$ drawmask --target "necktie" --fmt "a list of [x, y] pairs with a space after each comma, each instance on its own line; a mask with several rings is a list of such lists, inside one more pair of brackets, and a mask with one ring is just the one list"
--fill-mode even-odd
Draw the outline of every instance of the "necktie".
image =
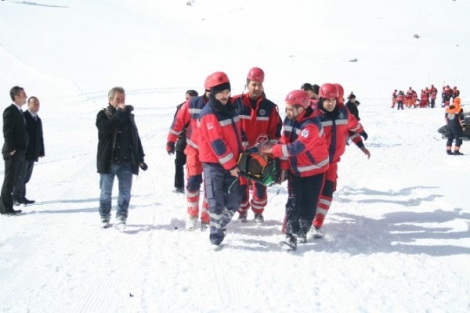
[[24, 124], [26, 124], [26, 120], [24, 116], [24, 112], [21, 110], [20, 110], [23, 120]]

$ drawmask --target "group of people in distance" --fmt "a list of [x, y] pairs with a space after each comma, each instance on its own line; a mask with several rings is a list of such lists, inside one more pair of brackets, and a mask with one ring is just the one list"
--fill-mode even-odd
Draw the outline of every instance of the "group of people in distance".
[[[267, 98], [263, 85], [266, 75], [262, 69], [256, 67], [249, 69], [246, 80], [246, 92], [232, 97], [230, 80], [225, 72], [215, 72], [207, 77], [204, 84], [204, 95], [186, 93], [187, 100], [178, 107], [167, 138], [166, 151], [170, 154], [176, 153], [175, 192], [186, 190], [188, 221], [185, 228], [192, 231], [199, 227], [202, 231], [209, 229], [209, 239], [216, 249], [220, 248], [226, 234], [227, 225], [237, 211], [239, 222], [246, 223], [251, 208], [254, 223], [264, 223], [264, 210], [267, 205], [267, 187], [259, 181], [247, 178], [238, 166], [240, 153], [248, 151], [267, 159], [279, 159], [280, 173], [277, 183], [288, 180], [288, 195], [282, 232], [287, 236], [279, 243], [284, 250], [295, 250], [298, 243], [306, 242], [309, 233], [315, 238], [324, 237], [321, 230], [326, 215], [330, 207], [336, 187], [338, 164], [347, 144], [348, 137], [370, 158], [370, 153], [362, 141], [368, 137], [358, 119], [357, 104], [353, 93], [348, 100], [356, 109], [357, 117], [345, 106], [343, 98], [344, 90], [339, 84], [326, 83], [321, 86], [308, 84], [302, 85], [301, 90], [294, 90], [288, 93], [285, 99], [285, 119], [281, 120], [277, 105]], [[183, 135], [186, 139], [185, 153], [187, 174], [186, 187], [181, 181], [181, 147], [178, 143]], [[200, 189], [204, 184], [204, 194], [200, 211]]]
[[[444, 128], [443, 133], [447, 139], [446, 146], [446, 153], [449, 155], [462, 155], [460, 148], [462, 144], [463, 133], [468, 126], [465, 123], [464, 113], [461, 106], [460, 91], [455, 85], [452, 89], [449, 85], [443, 86], [441, 95], [442, 99], [441, 107], [445, 108], [445, 120], [446, 124]], [[403, 110], [404, 105], [409, 108], [414, 108], [418, 107], [422, 108], [429, 107], [434, 108], [438, 92], [434, 85], [431, 85], [431, 87], [421, 90], [421, 97], [419, 100], [417, 93], [410, 86], [406, 94], [400, 90], [399, 92], [395, 89], [392, 95], [392, 104], [391, 108], [394, 108], [397, 103], [397, 110]]]
[[[426, 107], [434, 108], [436, 104], [436, 100], [438, 92], [437, 88], [432, 84], [431, 86], [421, 90], [421, 93], [419, 99], [417, 92], [410, 86], [406, 93], [402, 90], [398, 91], [396, 88], [392, 94], [392, 110], [396, 104], [398, 110], [403, 110], [405, 105], [408, 108], [428, 108]], [[441, 96], [442, 100], [441, 105], [443, 107], [449, 106], [453, 99], [460, 95], [460, 92], [455, 85], [453, 89], [448, 85], [442, 87], [442, 91]]]

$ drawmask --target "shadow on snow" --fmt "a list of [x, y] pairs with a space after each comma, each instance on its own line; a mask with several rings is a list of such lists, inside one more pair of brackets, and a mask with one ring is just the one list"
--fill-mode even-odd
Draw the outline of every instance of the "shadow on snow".
[[[436, 210], [432, 212], [409, 212], [403, 211], [384, 214], [383, 218], [377, 219], [346, 213], [331, 214], [330, 218], [340, 217], [341, 221], [329, 223], [325, 226], [326, 240], [317, 240], [318, 244], [313, 250], [331, 252], [346, 252], [352, 254], [368, 254], [381, 252], [385, 253], [396, 252], [408, 254], [426, 254], [436, 256], [444, 256], [462, 254], [470, 254], [470, 248], [456, 245], [455, 240], [470, 239], [470, 214], [462, 213], [458, 210], [450, 211]], [[440, 224], [458, 220], [463, 220], [462, 230], [456, 230], [449, 226]], [[455, 241], [446, 244], [444, 240]], [[438, 240], [438, 244], [433, 243]]]
[[33, 2], [25, 1], [17, 1], [14, 3], [26, 5], [39, 6], [43, 7], [60, 8], [68, 8], [68, 6], [54, 5], [45, 4], [41, 4]]

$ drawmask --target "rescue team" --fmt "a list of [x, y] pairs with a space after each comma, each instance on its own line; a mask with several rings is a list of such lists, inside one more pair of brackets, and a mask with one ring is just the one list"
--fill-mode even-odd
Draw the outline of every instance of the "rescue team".
[[[255, 67], [249, 70], [246, 79], [246, 92], [232, 97], [230, 81], [225, 72], [215, 72], [207, 77], [204, 84], [205, 91], [200, 97], [194, 89], [186, 91], [186, 101], [178, 105], [167, 139], [166, 149], [169, 154], [175, 154], [175, 192], [186, 193], [188, 218], [185, 229], [192, 231], [199, 227], [201, 231], [209, 230], [210, 242], [216, 249], [220, 248], [226, 234], [227, 225], [238, 211], [238, 222], [246, 223], [251, 210], [254, 223], [264, 223], [263, 213], [267, 205], [267, 185], [287, 180], [288, 194], [282, 231], [287, 237], [279, 243], [284, 250], [296, 250], [298, 243], [306, 243], [307, 237], [318, 239], [323, 237], [322, 226], [332, 203], [338, 176], [338, 164], [350, 140], [370, 159], [371, 154], [362, 141], [369, 138], [359, 120], [358, 104], [353, 93], [348, 96], [348, 103], [344, 105], [344, 90], [341, 85], [328, 83], [321, 86], [304, 83], [300, 89], [289, 92], [285, 99], [285, 120], [281, 119], [277, 105], [266, 97], [264, 87], [265, 73], [261, 68]], [[96, 118], [98, 132], [97, 171], [100, 176], [99, 212], [103, 229], [110, 227], [113, 183], [117, 176], [119, 190], [114, 227], [122, 231], [126, 228], [133, 176], [139, 174], [139, 169], [146, 170], [145, 156], [133, 112], [133, 106], [125, 104], [126, 95], [123, 87], [113, 87], [108, 94], [108, 107], [99, 111]], [[13, 209], [13, 205], [30, 204], [35, 202], [27, 199], [25, 185], [29, 181], [34, 163], [44, 156], [41, 119], [37, 115], [39, 100], [33, 96], [28, 101], [24, 88], [16, 86], [9, 91], [13, 103], [4, 110], [3, 118], [5, 143], [2, 150], [6, 168], [0, 201], [0, 214], [5, 215], [21, 215], [22, 211]], [[462, 132], [466, 127], [457, 87], [451, 92], [448, 86], [443, 88], [446, 123], [448, 130], [446, 152], [450, 155], [463, 155], [460, 151]], [[403, 109], [403, 99], [394, 90], [393, 102]], [[22, 106], [28, 102], [28, 111], [23, 111]], [[432, 85], [430, 95], [438, 94]], [[200, 190], [203, 185], [204, 194], [201, 202]], [[449, 105], [450, 93], [455, 100]], [[184, 179], [184, 165], [186, 165], [186, 183]]]
[[[238, 211], [238, 222], [247, 222], [249, 210], [253, 211], [255, 223], [264, 223], [263, 213], [267, 203], [267, 187], [259, 180], [249, 178], [238, 166], [239, 156], [247, 151], [262, 156], [267, 159], [278, 159], [280, 171], [276, 178], [276, 183], [288, 180], [288, 194], [283, 231], [287, 237], [279, 243], [284, 250], [296, 250], [298, 243], [306, 243], [308, 233], [314, 238], [323, 238], [321, 228], [332, 201], [336, 188], [338, 164], [350, 137], [352, 141], [370, 159], [370, 153], [365, 147], [363, 141], [367, 139], [367, 134], [358, 120], [344, 105], [344, 91], [341, 85], [328, 83], [321, 86], [318, 95], [310, 90], [292, 90], [285, 98], [286, 116], [282, 122], [277, 105], [267, 98], [263, 86], [265, 75], [262, 69], [255, 67], [249, 70], [246, 80], [246, 93], [231, 97], [231, 87], [229, 77], [223, 72], [215, 72], [207, 77], [204, 84], [205, 91], [202, 96], [187, 97], [187, 101], [178, 107], [167, 138], [166, 151], [174, 155], [177, 141], [184, 135], [187, 143], [185, 150], [187, 175], [186, 190], [188, 220], [186, 226], [187, 230], [196, 230], [200, 218], [200, 230], [205, 231], [208, 227], [210, 241], [216, 249], [220, 247], [226, 234], [226, 227]], [[200, 209], [200, 189], [203, 184], [204, 195]], [[181, 192], [181, 186], [175, 186], [177, 192]]]
[[[436, 104], [436, 100], [438, 92], [437, 88], [432, 84], [431, 86], [421, 90], [420, 97], [418, 100], [418, 93], [410, 86], [406, 93], [402, 90], [398, 91], [396, 88], [392, 94], [392, 110], [398, 103], [397, 110], [403, 110], [403, 104], [408, 108], [424, 108], [428, 107], [435, 108]], [[455, 85], [453, 89], [448, 85], [442, 87], [441, 97], [442, 99], [441, 103], [441, 107], [447, 108], [451, 103], [452, 99], [454, 100], [459, 97], [460, 91]]]
[[[328, 83], [321, 86], [304, 83], [300, 90], [292, 90], [285, 98], [286, 116], [283, 122], [276, 104], [267, 98], [263, 85], [266, 76], [262, 69], [255, 67], [249, 70], [246, 80], [246, 93], [232, 97], [230, 81], [225, 72], [215, 72], [207, 77], [204, 84], [205, 91], [200, 97], [194, 89], [186, 91], [186, 101], [179, 104], [167, 138], [166, 151], [170, 154], [178, 153], [175, 162], [175, 192], [184, 192], [183, 165], [186, 164], [187, 230], [193, 231], [199, 226], [202, 232], [209, 228], [210, 241], [216, 250], [220, 248], [226, 234], [227, 225], [238, 211], [238, 222], [247, 223], [249, 211], [253, 212], [255, 223], [264, 223], [263, 213], [267, 204], [267, 185], [272, 182], [279, 183], [288, 180], [288, 196], [282, 232], [287, 236], [279, 243], [284, 250], [296, 250], [298, 242], [306, 243], [308, 233], [314, 238], [323, 238], [321, 230], [336, 189], [338, 164], [349, 139], [370, 159], [370, 153], [364, 145], [367, 135], [354, 112], [350, 111], [343, 101], [344, 91], [341, 85]], [[99, 212], [103, 229], [110, 227], [113, 183], [117, 176], [119, 186], [116, 215], [114, 227], [121, 231], [126, 228], [133, 176], [139, 174], [139, 169], [146, 170], [145, 156], [131, 105], [126, 105], [126, 95], [123, 87], [113, 87], [108, 94], [108, 106], [97, 113], [96, 122], [98, 132], [97, 171], [100, 176]], [[26, 95], [22, 87], [14, 86], [11, 91], [12, 105], [4, 111], [4, 124], [26, 131], [21, 107], [26, 101]], [[5, 142], [3, 151], [6, 167], [20, 164], [24, 158], [24, 148], [28, 143], [28, 136], [9, 139], [13, 133], [4, 127]], [[21, 211], [13, 209], [13, 190], [18, 176], [16, 171], [5, 175], [0, 204], [0, 213], [7, 215], [20, 215]], [[40, 158], [45, 153], [36, 147]], [[200, 191], [203, 185], [204, 195], [202, 201]]]

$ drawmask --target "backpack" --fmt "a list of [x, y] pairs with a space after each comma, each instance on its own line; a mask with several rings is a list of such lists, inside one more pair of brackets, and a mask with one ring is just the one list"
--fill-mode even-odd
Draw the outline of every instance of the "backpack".
[[279, 183], [280, 173], [280, 169], [279, 162], [277, 159], [267, 156], [263, 156], [258, 153], [256, 149], [252, 149], [248, 148], [239, 155], [238, 166], [241, 176], [247, 179], [253, 180], [265, 186], [270, 186]]

